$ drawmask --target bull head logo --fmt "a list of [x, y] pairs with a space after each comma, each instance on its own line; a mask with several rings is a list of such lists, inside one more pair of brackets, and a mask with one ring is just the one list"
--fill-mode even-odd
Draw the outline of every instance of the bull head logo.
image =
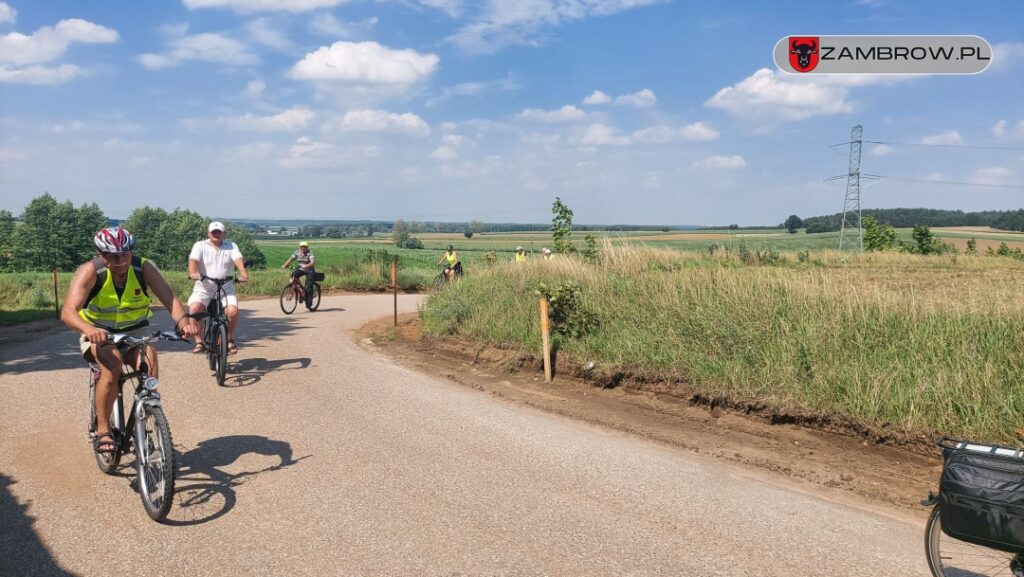
[[818, 37], [790, 37], [790, 63], [794, 70], [801, 72], [809, 72], [815, 68], [819, 62]]

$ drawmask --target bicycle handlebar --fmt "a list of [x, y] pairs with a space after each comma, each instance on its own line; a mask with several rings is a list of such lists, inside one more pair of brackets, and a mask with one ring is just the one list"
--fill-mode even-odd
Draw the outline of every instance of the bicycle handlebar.
[[205, 275], [201, 275], [200, 281], [211, 281], [215, 283], [219, 286], [223, 286], [222, 285], [232, 281], [237, 282], [247, 282], [242, 280], [236, 276], [224, 278], [216, 278], [208, 277]]

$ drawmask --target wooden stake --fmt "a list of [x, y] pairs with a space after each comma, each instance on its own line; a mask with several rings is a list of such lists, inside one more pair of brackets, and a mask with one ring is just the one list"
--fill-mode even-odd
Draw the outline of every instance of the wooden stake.
[[551, 366], [549, 336], [549, 324], [548, 301], [544, 298], [540, 298], [540, 314], [542, 338], [545, 375], [545, 382], [550, 383], [552, 379]]
[[397, 277], [397, 260], [393, 260], [391, 264], [391, 278], [393, 287], [394, 297], [394, 326], [397, 326], [397, 292], [398, 288]]
[[58, 270], [54, 268], [53, 273], [53, 282], [54, 290], [55, 306], [55, 310], [56, 318], [60, 318], [59, 304], [58, 299], [59, 299], [58, 286]]

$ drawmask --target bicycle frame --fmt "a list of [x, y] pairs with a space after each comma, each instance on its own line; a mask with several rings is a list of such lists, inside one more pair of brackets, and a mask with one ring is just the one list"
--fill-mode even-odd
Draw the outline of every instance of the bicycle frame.
[[[158, 407], [162, 407], [159, 394], [146, 388], [144, 384], [149, 375], [149, 368], [146, 356], [149, 346], [148, 341], [122, 347], [118, 346], [124, 356], [136, 348], [140, 357], [139, 368], [135, 369], [128, 364], [124, 364], [117, 385], [117, 393], [110, 419], [110, 429], [117, 451], [124, 454], [129, 452], [129, 442], [132, 436], [129, 432], [142, 426], [142, 409], [144, 404], [150, 404]], [[125, 383], [132, 380], [136, 383], [133, 395], [133, 402], [126, 421], [124, 409], [124, 392], [123, 387]], [[97, 363], [90, 363], [94, 386], [98, 385], [99, 372]], [[135, 430], [135, 434], [139, 436], [145, 434], [142, 430]]]

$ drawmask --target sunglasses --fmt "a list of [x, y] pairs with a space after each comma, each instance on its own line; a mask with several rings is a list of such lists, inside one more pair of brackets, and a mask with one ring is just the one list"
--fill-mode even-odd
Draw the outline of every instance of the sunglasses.
[[101, 252], [99, 253], [103, 258], [107, 260], [116, 261], [129, 256], [130, 252], [117, 253]]

